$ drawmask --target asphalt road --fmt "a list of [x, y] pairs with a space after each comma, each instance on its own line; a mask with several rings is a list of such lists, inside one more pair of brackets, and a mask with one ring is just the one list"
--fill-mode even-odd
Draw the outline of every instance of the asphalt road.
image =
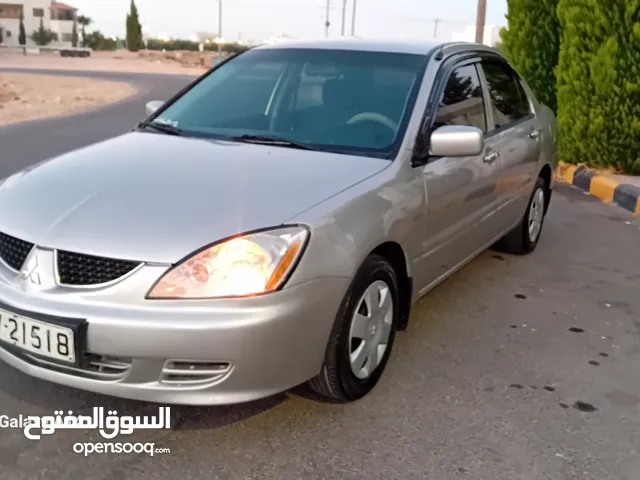
[[[171, 453], [150, 457], [143, 454], [95, 454], [88, 458], [72, 452], [74, 442], [104, 441], [94, 432], [60, 431], [39, 441], [27, 440], [20, 429], [0, 429], [0, 479], [14, 480], [38, 478], [105, 480], [152, 479], [305, 479], [566, 480], [570, 479], [633, 480], [640, 479], [640, 294], [640, 222], [623, 210], [603, 204], [571, 187], [561, 185], [556, 191], [537, 252], [524, 258], [487, 252], [420, 301], [413, 311], [409, 330], [399, 336], [388, 368], [375, 392], [360, 401], [347, 406], [321, 404], [291, 393], [250, 404], [220, 408], [172, 407], [172, 430], [139, 432], [116, 440], [154, 442], [156, 447], [171, 449]], [[144, 99], [166, 96], [181, 81], [170, 77], [135, 78], [150, 88], [138, 100], [79, 117], [13, 127], [0, 132], [3, 169], [12, 170], [43, 157], [49, 149], [58, 152], [125, 131], [140, 118]], [[157, 406], [80, 392], [33, 379], [0, 364], [0, 415], [49, 415], [57, 408], [87, 414], [96, 405], [131, 415], [156, 414]]]

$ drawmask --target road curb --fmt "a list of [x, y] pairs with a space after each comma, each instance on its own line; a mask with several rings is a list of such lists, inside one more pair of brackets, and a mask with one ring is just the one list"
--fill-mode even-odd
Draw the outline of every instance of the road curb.
[[595, 196], [605, 202], [609, 203], [613, 203], [639, 216], [640, 216], [640, 187], [633, 185], [619, 182], [595, 170], [589, 168], [583, 165], [574, 165], [560, 162], [556, 171], [556, 179], [575, 186]]

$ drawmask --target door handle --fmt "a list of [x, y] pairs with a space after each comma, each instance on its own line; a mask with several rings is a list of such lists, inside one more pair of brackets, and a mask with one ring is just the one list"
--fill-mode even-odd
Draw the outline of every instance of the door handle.
[[537, 139], [540, 135], [541, 134], [541, 130], [540, 129], [536, 129], [532, 131], [531, 131], [529, 135], [529, 137], [533, 139]]
[[498, 158], [499, 156], [499, 152], [495, 151], [493, 151], [485, 156], [483, 159], [484, 162], [489, 164], [493, 164]]

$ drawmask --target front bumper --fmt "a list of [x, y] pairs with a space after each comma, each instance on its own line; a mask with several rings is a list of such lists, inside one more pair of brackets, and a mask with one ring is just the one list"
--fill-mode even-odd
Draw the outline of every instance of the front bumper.
[[63, 367], [30, 356], [0, 343], [0, 359], [31, 376], [71, 387], [119, 397], [173, 404], [210, 405], [246, 402], [284, 391], [313, 377], [320, 371], [327, 343], [336, 314], [348, 285], [348, 279], [326, 278], [312, 281], [274, 293], [250, 298], [198, 301], [143, 300], [145, 289], [163, 268], [146, 266], [133, 276], [118, 284], [102, 289], [84, 291], [59, 288], [48, 293], [26, 294], [10, 281], [11, 275], [0, 271], [0, 301], [8, 307], [30, 312], [35, 319], [40, 315], [85, 319], [88, 325], [86, 331], [86, 350], [92, 366], [86, 369]]

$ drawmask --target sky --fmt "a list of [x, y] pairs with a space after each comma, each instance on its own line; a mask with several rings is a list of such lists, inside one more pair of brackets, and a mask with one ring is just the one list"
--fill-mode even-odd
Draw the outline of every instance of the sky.
[[[356, 35], [366, 37], [420, 39], [430, 39], [451, 40], [452, 32], [462, 32], [466, 26], [475, 24], [477, 0], [357, 0]], [[285, 34], [295, 37], [324, 37], [326, 0], [223, 0], [222, 36], [226, 41], [246, 40], [261, 41], [265, 38]], [[217, 33], [218, 27], [218, 0], [136, 0], [141, 23], [149, 28], [153, 35], [164, 34], [179, 38], [188, 38], [198, 31]], [[93, 18], [95, 27], [107, 35], [124, 36], [125, 22], [130, 0], [64, 0], [79, 9], [79, 13]], [[506, 25], [507, 0], [488, 0], [487, 25]], [[341, 32], [343, 0], [330, 0], [330, 37], [338, 37]], [[350, 34], [351, 24], [352, 0], [347, 0], [346, 34]], [[437, 33], [434, 29], [435, 18], [439, 19]]]

